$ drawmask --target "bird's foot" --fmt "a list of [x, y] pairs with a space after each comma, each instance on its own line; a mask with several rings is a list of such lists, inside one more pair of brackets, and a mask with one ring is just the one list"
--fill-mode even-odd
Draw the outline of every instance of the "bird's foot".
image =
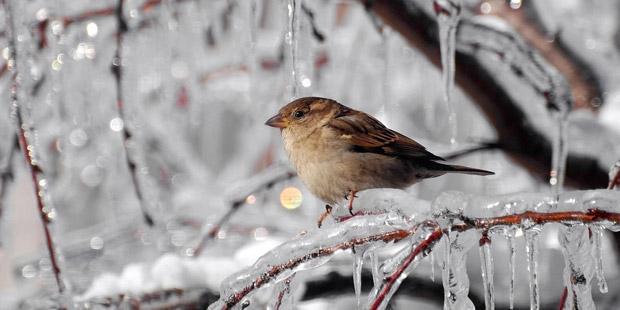
[[[354, 215], [353, 210], [353, 204], [354, 198], [357, 198], [356, 193], [358, 192], [354, 190], [350, 190], [349, 194], [344, 198], [347, 199], [349, 201], [348, 206], [349, 213], [352, 215]], [[350, 199], [347, 198], [351, 197], [350, 198]]]
[[322, 226], [323, 221], [329, 216], [331, 215], [332, 211], [332, 207], [329, 205], [325, 205], [325, 211], [320, 215], [318, 220], [317, 223], [318, 228], [321, 228]]

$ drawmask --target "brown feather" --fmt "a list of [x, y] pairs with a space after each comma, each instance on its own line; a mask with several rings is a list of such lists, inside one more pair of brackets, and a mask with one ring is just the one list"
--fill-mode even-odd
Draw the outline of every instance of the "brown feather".
[[443, 158], [437, 156], [426, 150], [426, 148], [414, 140], [388, 128], [378, 120], [365, 113], [340, 105], [341, 111], [327, 125], [333, 129], [339, 131], [341, 137], [351, 144], [354, 150], [360, 152], [367, 152], [414, 159], [443, 160]]

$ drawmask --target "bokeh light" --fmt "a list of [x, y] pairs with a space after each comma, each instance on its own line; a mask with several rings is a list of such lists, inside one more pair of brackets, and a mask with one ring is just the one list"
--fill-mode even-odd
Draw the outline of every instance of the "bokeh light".
[[302, 193], [298, 188], [294, 187], [285, 187], [280, 194], [280, 202], [283, 207], [290, 210], [295, 209], [301, 206], [302, 200]]

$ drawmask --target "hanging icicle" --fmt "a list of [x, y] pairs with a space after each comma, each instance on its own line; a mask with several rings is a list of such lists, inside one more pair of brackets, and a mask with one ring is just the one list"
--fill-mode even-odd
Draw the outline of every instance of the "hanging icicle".
[[448, 109], [448, 120], [450, 128], [450, 143], [455, 145], [457, 132], [456, 109], [455, 105], [451, 97], [454, 86], [455, 62], [456, 38], [456, 32], [460, 17], [461, 11], [461, 0], [436, 0], [432, 3], [437, 16], [437, 20], [439, 29], [439, 38], [442, 68], [443, 90], [444, 100]]
[[299, 86], [300, 82], [299, 80], [297, 63], [298, 53], [298, 37], [300, 26], [299, 14], [301, 9], [300, 0], [288, 0], [287, 5], [287, 14], [288, 18], [287, 25], [287, 31], [285, 37], [285, 41], [287, 46], [290, 59], [289, 64], [289, 70], [291, 79], [289, 83], [289, 99], [297, 98], [299, 93]]
[[541, 228], [534, 226], [526, 229], [525, 232], [526, 245], [528, 274], [529, 282], [530, 310], [538, 310], [540, 305], [539, 298], [538, 275], [538, 238]]
[[564, 283], [568, 291], [564, 306], [564, 309], [596, 309], [591, 294], [591, 281], [594, 274], [594, 263], [591, 256], [591, 242], [589, 238], [588, 226], [581, 224], [564, 226], [560, 234], [560, 241], [565, 259], [564, 278]]
[[505, 235], [507, 239], [508, 243], [509, 251], [509, 263], [508, 267], [510, 276], [509, 277], [509, 305], [510, 309], [514, 309], [514, 302], [515, 268], [515, 260], [516, 254], [515, 241], [517, 229], [516, 227], [508, 227], [505, 231]]
[[592, 234], [592, 244], [593, 250], [592, 255], [594, 256], [595, 264], [595, 272], [597, 279], [599, 290], [602, 293], [608, 293], [608, 288], [607, 283], [604, 275], [603, 268], [603, 251], [602, 247], [603, 229], [596, 225], [591, 225], [590, 227]]
[[484, 232], [479, 242], [479, 249], [481, 268], [483, 283], [485, 303], [485, 310], [494, 310], [494, 291], [493, 268], [493, 258], [491, 252], [491, 240], [488, 235], [488, 232]]

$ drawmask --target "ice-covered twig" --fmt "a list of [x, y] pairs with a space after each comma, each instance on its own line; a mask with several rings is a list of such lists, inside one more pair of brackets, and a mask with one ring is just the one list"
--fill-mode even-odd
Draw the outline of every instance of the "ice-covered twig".
[[124, 16], [123, 7], [124, 9], [124, 0], [117, 0], [117, 5], [114, 12], [117, 21], [116, 50], [112, 62], [111, 68], [114, 76], [116, 88], [116, 106], [118, 116], [122, 122], [122, 136], [127, 166], [130, 174], [135, 194], [141, 209], [145, 223], [150, 226], [154, 226], [154, 221], [147, 208], [138, 177], [138, 169], [136, 161], [132, 157], [129, 151], [129, 145], [132, 135], [126, 123], [126, 119], [124, 109], [122, 82], [122, 67], [123, 39], [124, 35], [128, 30], [128, 26]]
[[294, 274], [284, 280], [281, 286], [281, 288], [277, 294], [275, 302], [273, 309], [276, 310], [280, 310], [280, 308], [283, 304], [285, 297], [291, 298], [291, 282], [294, 276]]
[[443, 236], [443, 231], [438, 227], [437, 227], [419, 243], [414, 248], [398, 268], [390, 275], [384, 279], [381, 285], [378, 289], [378, 293], [372, 302], [370, 308], [372, 310], [379, 309], [382, 304], [388, 301], [390, 296], [394, 293], [400, 283], [403, 279], [402, 276], [405, 271], [414, 260], [417, 257], [422, 253], [426, 252], [428, 253], [436, 241], [437, 241]]
[[12, 110], [11, 113], [14, 119], [16, 128], [17, 138], [26, 162], [29, 168], [34, 188], [37, 205], [42, 224], [53, 273], [57, 284], [58, 292], [62, 295], [66, 288], [61, 273], [56, 252], [56, 247], [52, 235], [50, 227], [51, 222], [55, 214], [54, 210], [46, 204], [47, 196], [47, 181], [35, 155], [35, 147], [31, 140], [33, 136], [32, 128], [25, 122], [20, 100], [20, 94], [21, 88], [18, 70], [18, 59], [16, 39], [16, 27], [11, 6], [9, 1], [3, 1], [2, 3], [6, 13], [5, 15], [7, 28], [9, 35], [9, 50], [8, 69], [11, 73], [10, 92], [10, 97]]
[[246, 204], [248, 196], [264, 190], [272, 188], [276, 184], [291, 179], [297, 175], [287, 168], [282, 166], [272, 166], [267, 168], [263, 171], [231, 189], [227, 195], [229, 197], [229, 207], [225, 214], [202, 236], [200, 241], [194, 251], [194, 255], [198, 256], [203, 252], [208, 242], [216, 237], [223, 226], [227, 224], [235, 213], [244, 205]]

